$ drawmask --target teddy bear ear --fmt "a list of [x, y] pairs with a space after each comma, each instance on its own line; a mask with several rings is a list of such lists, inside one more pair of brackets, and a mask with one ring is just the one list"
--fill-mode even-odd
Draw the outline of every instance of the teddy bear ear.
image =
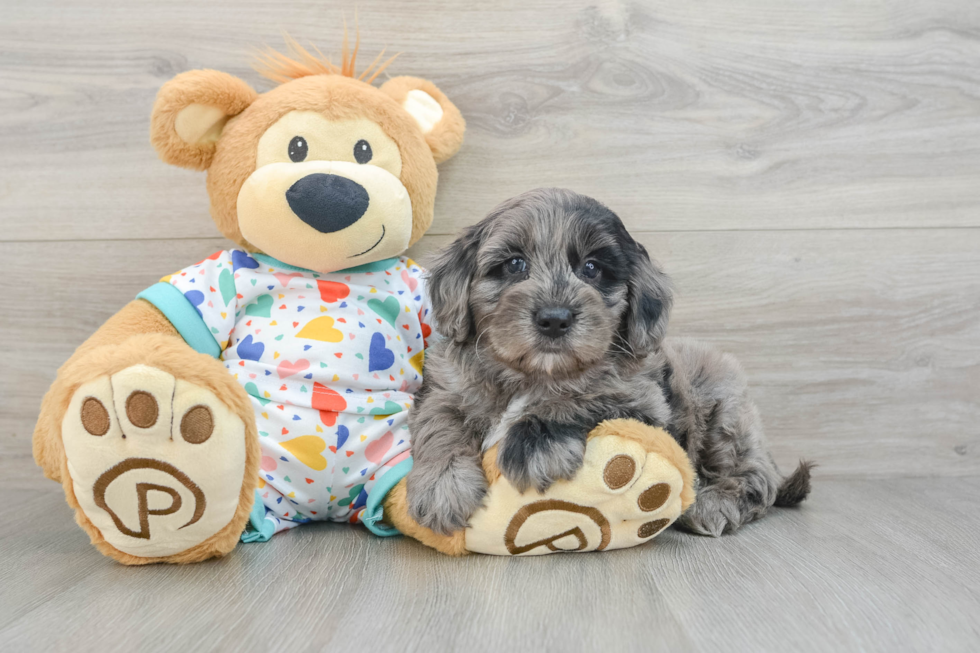
[[257, 96], [256, 92], [243, 81], [229, 74], [213, 70], [195, 70], [179, 74], [163, 86], [158, 93], [151, 116], [151, 142], [162, 160], [173, 165], [203, 171], [209, 167], [219, 138], [226, 122], [249, 106]]
[[390, 79], [381, 86], [380, 90], [392, 97], [413, 117], [421, 130], [431, 150], [436, 162], [440, 163], [452, 157], [462, 145], [465, 129], [465, 122], [459, 110], [432, 82], [419, 78], [403, 76]]

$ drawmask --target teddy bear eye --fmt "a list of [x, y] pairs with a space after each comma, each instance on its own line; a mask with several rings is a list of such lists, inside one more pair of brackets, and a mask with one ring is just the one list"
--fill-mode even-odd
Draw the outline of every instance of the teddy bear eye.
[[372, 159], [373, 153], [370, 145], [367, 141], [362, 139], [357, 142], [354, 147], [354, 157], [358, 164], [366, 164]]
[[289, 144], [288, 151], [288, 155], [293, 162], [301, 162], [307, 157], [308, 151], [308, 145], [305, 139], [300, 136], [294, 136]]

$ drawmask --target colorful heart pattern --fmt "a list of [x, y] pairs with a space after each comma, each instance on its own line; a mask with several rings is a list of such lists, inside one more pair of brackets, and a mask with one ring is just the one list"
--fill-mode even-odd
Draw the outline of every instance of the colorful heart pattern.
[[379, 439], [371, 441], [365, 448], [365, 456], [371, 463], [380, 464], [384, 459], [385, 454], [389, 451], [394, 443], [394, 436], [392, 432], [388, 431]]
[[302, 372], [309, 368], [310, 364], [308, 360], [303, 359], [299, 359], [294, 362], [284, 360], [277, 365], [277, 372], [281, 380], [286, 378]]
[[264, 344], [260, 342], [255, 342], [252, 335], [248, 335], [244, 339], [240, 341], [236, 349], [239, 358], [245, 360], [260, 361], [265, 348]]
[[180, 319], [193, 320], [197, 315], [222, 349], [220, 360], [248, 394], [253, 405], [262, 453], [258, 489], [268, 519], [278, 532], [315, 519], [357, 522], [377, 479], [409, 455], [408, 408], [421, 382], [426, 342], [430, 332], [422, 269], [407, 258], [389, 259], [330, 274], [301, 271], [283, 265], [265, 255], [234, 250], [217, 253], [195, 265], [163, 279], [181, 292], [196, 313], [166, 314], [186, 334]]
[[257, 297], [254, 302], [246, 306], [246, 315], [258, 317], [263, 317], [267, 318], [271, 316], [271, 312], [274, 299], [269, 294], [264, 294]]
[[302, 463], [311, 469], [319, 471], [326, 469], [327, 465], [327, 460], [322, 456], [322, 452], [326, 449], [326, 444], [324, 440], [317, 436], [308, 435], [298, 437], [281, 443], [280, 446], [294, 456]]
[[315, 340], [332, 343], [338, 343], [344, 340], [343, 334], [340, 330], [333, 328], [335, 323], [334, 319], [328, 316], [322, 316], [314, 319], [307, 323], [296, 335], [297, 338], [301, 338]]
[[246, 253], [239, 250], [232, 250], [232, 263], [233, 271], [237, 271], [241, 268], [254, 269], [260, 267], [257, 261]]
[[328, 303], [334, 303], [349, 296], [350, 288], [345, 283], [327, 280], [319, 279], [317, 284], [320, 295], [322, 301]]
[[339, 413], [347, 408], [347, 402], [341, 395], [334, 390], [318, 382], [314, 382], [311, 408], [319, 411], [321, 420], [325, 426], [334, 426]]
[[391, 325], [395, 326], [396, 320], [401, 308], [400, 302], [393, 297], [389, 296], [383, 301], [376, 298], [370, 299], [367, 304], [370, 309], [380, 316]]
[[369, 356], [369, 372], [388, 369], [394, 364], [394, 352], [385, 346], [385, 336], [381, 333], [376, 332], [372, 336], [370, 343]]

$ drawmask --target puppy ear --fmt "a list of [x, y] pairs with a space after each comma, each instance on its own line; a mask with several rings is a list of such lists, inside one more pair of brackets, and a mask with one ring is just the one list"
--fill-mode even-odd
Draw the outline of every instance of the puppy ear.
[[630, 271], [627, 294], [628, 307], [624, 316], [620, 335], [638, 358], [659, 347], [665, 335], [672, 301], [672, 293], [670, 279], [650, 258], [645, 248], [631, 239], [626, 249], [630, 254]]
[[389, 79], [379, 89], [393, 98], [414, 118], [431, 150], [437, 164], [449, 159], [456, 153], [462, 144], [465, 130], [465, 121], [457, 108], [432, 82], [419, 78], [402, 76]]
[[474, 225], [466, 230], [463, 234], [447, 247], [440, 251], [428, 272], [428, 292], [432, 306], [432, 311], [436, 327], [439, 333], [457, 342], [465, 342], [473, 333], [473, 321], [470, 309], [470, 285], [476, 272], [476, 258], [481, 240], [481, 232], [480, 225]]
[[195, 70], [179, 74], [163, 86], [158, 93], [151, 116], [151, 141], [161, 159], [170, 164], [203, 171], [209, 167], [222, 131], [227, 121], [247, 108], [257, 97], [256, 92], [243, 81], [229, 74], [213, 70]]

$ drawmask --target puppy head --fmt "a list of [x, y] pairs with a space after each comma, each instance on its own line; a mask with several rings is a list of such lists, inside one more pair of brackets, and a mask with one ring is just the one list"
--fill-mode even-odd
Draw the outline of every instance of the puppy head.
[[663, 340], [672, 298], [668, 278], [651, 261], [645, 249], [630, 236], [618, 216], [597, 201], [562, 189], [537, 189], [504, 202], [442, 252], [430, 270], [430, 291], [435, 319], [442, 333], [462, 344], [474, 346], [513, 369], [528, 375], [572, 376], [592, 366], [605, 356], [643, 357]]

